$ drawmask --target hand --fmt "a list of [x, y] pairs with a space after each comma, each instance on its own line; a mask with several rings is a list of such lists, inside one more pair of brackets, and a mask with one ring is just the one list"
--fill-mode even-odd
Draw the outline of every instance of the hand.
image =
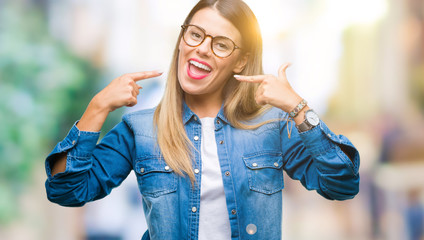
[[142, 87], [136, 84], [138, 81], [154, 77], [160, 76], [163, 72], [153, 71], [146, 71], [144, 72], [128, 73], [121, 76], [115, 79], [107, 86], [94, 97], [92, 103], [100, 109], [111, 112], [123, 106], [131, 107], [137, 104], [137, 97]]
[[262, 75], [248, 76], [234, 75], [235, 79], [244, 82], [258, 83], [260, 84], [256, 92], [255, 99], [258, 104], [262, 105], [269, 104], [273, 106], [281, 109], [286, 112], [291, 112], [302, 99], [293, 89], [289, 83], [287, 79], [285, 71], [289, 67], [290, 63], [286, 63], [280, 67], [278, 73], [278, 77], [271, 75]]

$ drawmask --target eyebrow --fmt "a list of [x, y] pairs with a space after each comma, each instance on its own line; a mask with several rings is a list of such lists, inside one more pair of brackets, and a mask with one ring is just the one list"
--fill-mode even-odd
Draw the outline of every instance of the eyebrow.
[[213, 35], [209, 34], [208, 30], [207, 32], [205, 28], [199, 25], [191, 23], [187, 23], [190, 25], [193, 25], [198, 27], [202, 29], [205, 33], [214, 37], [224, 37], [229, 39], [233, 41], [233, 42], [235, 41], [234, 38], [236, 37], [231, 37], [224, 35]]

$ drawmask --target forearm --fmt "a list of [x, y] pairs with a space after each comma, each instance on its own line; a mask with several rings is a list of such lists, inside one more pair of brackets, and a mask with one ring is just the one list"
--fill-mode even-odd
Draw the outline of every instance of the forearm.
[[[90, 102], [87, 108], [79, 121], [76, 125], [80, 131], [93, 132], [99, 132], [101, 129], [107, 117], [109, 112], [106, 108], [102, 108], [98, 102], [97, 98], [95, 96]], [[66, 170], [67, 152], [63, 152], [58, 155], [55, 159], [51, 161], [51, 175], [53, 176]]]
[[97, 96], [95, 96], [90, 102], [80, 120], [77, 124], [78, 129], [81, 131], [93, 132], [97, 132], [100, 131], [110, 111], [109, 111], [107, 107], [102, 107], [101, 104], [97, 98]]

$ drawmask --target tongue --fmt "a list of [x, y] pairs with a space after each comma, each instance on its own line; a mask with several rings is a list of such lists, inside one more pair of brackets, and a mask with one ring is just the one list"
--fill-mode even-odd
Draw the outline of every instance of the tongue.
[[190, 70], [193, 74], [198, 75], [205, 75], [209, 74], [209, 71], [207, 71], [203, 69], [197, 67], [191, 64], [190, 65]]

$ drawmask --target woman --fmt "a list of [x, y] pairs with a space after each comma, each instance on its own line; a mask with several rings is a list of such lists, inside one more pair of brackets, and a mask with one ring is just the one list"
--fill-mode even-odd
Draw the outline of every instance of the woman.
[[[123, 106], [135, 106], [139, 92], [137, 81], [161, 75], [157, 71], [126, 74], [114, 80], [93, 98], [79, 122], [73, 126], [66, 138], [60, 142], [46, 160], [47, 179], [46, 186], [49, 200], [65, 206], [81, 206], [87, 202], [102, 198], [123, 181], [132, 169], [136, 174], [149, 230], [144, 235], [144, 239], [281, 239], [283, 169], [294, 179], [298, 179], [307, 189], [314, 190], [326, 198], [341, 200], [353, 198], [358, 193], [359, 175], [359, 153], [346, 137], [334, 135], [290, 86], [285, 76], [286, 64], [280, 68], [278, 77], [262, 73], [262, 42], [256, 18], [246, 4], [237, 0], [201, 0], [190, 12], [183, 25], [177, 42], [164, 96], [157, 108], [130, 113], [96, 145], [100, 130], [109, 112]], [[298, 128], [291, 131], [291, 119]]]

